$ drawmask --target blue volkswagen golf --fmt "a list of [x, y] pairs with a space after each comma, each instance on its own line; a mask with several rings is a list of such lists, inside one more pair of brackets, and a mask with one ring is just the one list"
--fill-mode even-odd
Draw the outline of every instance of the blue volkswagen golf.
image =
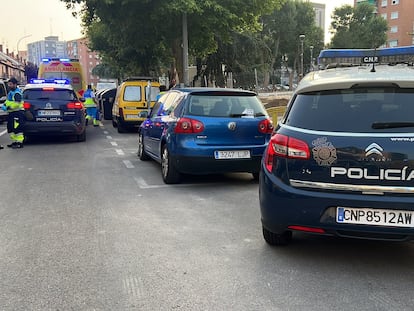
[[278, 125], [264, 154], [259, 183], [259, 193], [263, 234], [265, 241], [271, 245], [282, 245], [290, 242], [294, 231], [344, 237], [400, 241], [414, 239], [414, 70], [413, 63], [414, 47], [410, 48], [382, 49], [373, 51], [361, 50], [328, 50], [321, 53], [319, 61], [329, 68], [310, 73], [301, 81], [290, 102], [284, 118]]
[[269, 141], [273, 128], [272, 122], [258, 97], [253, 92], [233, 89], [205, 88], [184, 88], [170, 90], [161, 97], [152, 109], [148, 117], [140, 126], [138, 142], [138, 157], [142, 160], [147, 160], [151, 158], [161, 164], [162, 177], [165, 183], [171, 184], [180, 182], [182, 174], [208, 174], [234, 172], [247, 172], [252, 173], [254, 178], [258, 179], [261, 159], [265, 148]]

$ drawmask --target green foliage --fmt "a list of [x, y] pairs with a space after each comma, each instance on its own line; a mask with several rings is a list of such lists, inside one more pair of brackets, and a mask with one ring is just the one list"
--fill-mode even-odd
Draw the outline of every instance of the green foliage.
[[335, 9], [332, 18], [331, 31], [334, 35], [331, 42], [331, 48], [376, 48], [386, 43], [386, 33], [388, 29], [387, 21], [380, 16], [375, 15], [375, 6], [371, 5], [372, 4], [361, 3], [354, 8], [348, 5]]
[[115, 63], [121, 70], [121, 75], [138, 74], [150, 75], [162, 71], [162, 68], [168, 68], [172, 63], [181, 61], [181, 47], [182, 19], [183, 13], [187, 14], [188, 18], [189, 46], [190, 53], [195, 56], [203, 57], [217, 51], [219, 41], [226, 42], [231, 42], [233, 32], [257, 31], [261, 26], [259, 19], [263, 13], [274, 8], [285, 0], [176, 0], [172, 1], [160, 0], [124, 0], [120, 1], [112, 0], [62, 0], [71, 10], [80, 5], [83, 24], [90, 42], [90, 48], [98, 52], [106, 63]]

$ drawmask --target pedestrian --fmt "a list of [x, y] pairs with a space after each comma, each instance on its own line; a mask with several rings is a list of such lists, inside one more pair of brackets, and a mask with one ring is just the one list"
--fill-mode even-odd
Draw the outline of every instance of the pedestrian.
[[93, 123], [93, 126], [99, 126], [99, 122], [97, 118], [97, 108], [95, 95], [92, 89], [91, 85], [88, 85], [87, 89], [84, 93], [83, 96], [85, 99], [85, 103], [84, 103], [86, 110], [86, 115], [87, 113], [86, 119], [88, 125], [88, 120], [92, 119]]
[[7, 123], [7, 130], [10, 135], [11, 143], [6, 146], [14, 149], [19, 148], [23, 148], [24, 136], [23, 129], [25, 121], [25, 117], [24, 112], [22, 91], [18, 87], [18, 82], [16, 78], [11, 77], [8, 82], [9, 92], [6, 100], [2, 108], [3, 110], [8, 112]]
[[166, 85], [160, 85], [159, 87], [159, 91], [160, 91], [158, 95], [157, 93], [156, 100], [157, 102], [161, 96], [166, 93], [167, 87], [166, 89]]

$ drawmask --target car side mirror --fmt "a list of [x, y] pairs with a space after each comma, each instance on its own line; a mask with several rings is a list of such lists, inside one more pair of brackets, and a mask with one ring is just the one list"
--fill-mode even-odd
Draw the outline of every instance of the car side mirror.
[[138, 115], [139, 118], [148, 118], [148, 111], [141, 111]]
[[2, 96], [1, 98], [0, 96], [0, 103], [4, 103], [6, 101], [7, 97], [6, 96]]
[[80, 102], [85, 102], [85, 98], [82, 97], [80, 98], [79, 99]]

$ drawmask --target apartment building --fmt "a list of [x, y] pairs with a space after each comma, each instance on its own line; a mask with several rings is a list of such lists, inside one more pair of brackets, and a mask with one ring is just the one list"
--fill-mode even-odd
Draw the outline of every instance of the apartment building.
[[409, 46], [414, 44], [414, 0], [354, 0], [354, 4], [357, 5], [361, 3], [369, 3], [375, 5], [377, 9], [377, 14], [387, 20], [389, 27], [387, 35], [387, 40], [386, 47]]
[[41, 62], [42, 58], [62, 58], [66, 57], [66, 46], [64, 41], [59, 41], [58, 36], [48, 36], [43, 40], [35, 42], [29, 43], [27, 46], [28, 57], [27, 60], [32, 63], [38, 66]]
[[87, 45], [87, 38], [78, 38], [80, 39], [71, 40], [66, 42], [66, 49], [68, 58], [77, 58], [81, 64], [83, 68], [87, 84], [91, 84], [92, 86], [96, 86], [96, 84], [99, 80], [99, 76], [95, 76], [91, 73], [94, 67], [100, 64], [100, 59], [97, 53], [89, 49]]

